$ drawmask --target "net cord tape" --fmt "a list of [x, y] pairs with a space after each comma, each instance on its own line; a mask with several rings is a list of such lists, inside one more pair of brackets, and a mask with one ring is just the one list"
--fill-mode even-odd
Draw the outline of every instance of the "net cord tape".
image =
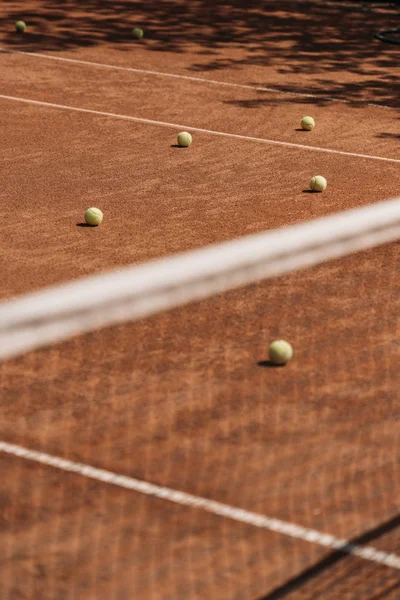
[[302, 223], [242, 238], [94, 276], [87, 277], [12, 299], [0, 303], [0, 359], [5, 359], [100, 328], [144, 317], [271, 277], [306, 268], [356, 252], [374, 247], [400, 238], [400, 197]]

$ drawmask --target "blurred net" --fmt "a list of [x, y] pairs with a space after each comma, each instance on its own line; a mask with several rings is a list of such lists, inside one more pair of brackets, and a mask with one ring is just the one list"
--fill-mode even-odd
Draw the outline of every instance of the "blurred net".
[[64, 285], [45, 291], [28, 295], [24, 298], [0, 304], [0, 359], [62, 340], [84, 332], [166, 310], [256, 281], [313, 265], [397, 239], [400, 232], [400, 199], [396, 199], [359, 209], [253, 236], [165, 259]]
[[[2, 440], [270, 517], [400, 556], [399, 515], [400, 470], [399, 423], [399, 244], [400, 224], [400, 199], [396, 199], [319, 220], [76, 282], [1, 304], [0, 315], [0, 385], [3, 418], [0, 425]], [[0, 597], [90, 597], [93, 589], [104, 597], [205, 598], [335, 598], [392, 599], [399, 591], [400, 571], [356, 556], [191, 508], [169, 503], [0, 453], [1, 466], [8, 485], [2, 493], [4, 566], [0, 586]], [[294, 347], [295, 359], [284, 368], [271, 368], [266, 359], [270, 340], [286, 337]], [[66, 571], [74, 582], [61, 594]]]

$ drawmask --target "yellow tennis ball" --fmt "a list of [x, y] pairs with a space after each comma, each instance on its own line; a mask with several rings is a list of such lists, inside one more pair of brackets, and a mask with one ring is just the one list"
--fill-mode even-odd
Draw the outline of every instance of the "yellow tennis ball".
[[283, 340], [277, 340], [272, 342], [269, 348], [269, 358], [272, 363], [278, 365], [282, 365], [287, 363], [293, 356], [293, 349], [291, 345], [287, 341]]
[[315, 122], [313, 118], [309, 116], [306, 116], [302, 118], [301, 122], [301, 126], [303, 129], [304, 130], [310, 131], [311, 130], [315, 127]]
[[95, 226], [97, 226], [101, 224], [103, 220], [103, 214], [101, 210], [97, 208], [93, 207], [86, 209], [84, 217], [85, 221], [88, 225]]
[[16, 31], [19, 33], [23, 33], [26, 29], [26, 23], [23, 21], [17, 21], [15, 24]]
[[144, 34], [143, 30], [140, 28], [135, 28], [132, 30], [132, 34], [133, 38], [138, 39], [139, 39], [143, 38]]
[[186, 132], [180, 132], [178, 136], [178, 142], [179, 146], [183, 147], [187, 147], [191, 145], [192, 143], [192, 137], [190, 133]]
[[322, 176], [317, 175], [317, 176], [312, 177], [309, 184], [310, 188], [314, 191], [321, 192], [325, 190], [327, 186], [327, 180]]

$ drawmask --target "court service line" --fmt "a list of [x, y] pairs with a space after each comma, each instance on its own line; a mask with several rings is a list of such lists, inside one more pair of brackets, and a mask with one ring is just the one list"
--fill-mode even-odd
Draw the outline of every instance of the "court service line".
[[288, 91], [267, 87], [242, 84], [222, 81], [199, 77], [157, 71], [130, 67], [125, 67], [114, 65], [83, 60], [50, 55], [40, 53], [15, 50], [0, 47], [0, 51], [6, 53], [23, 55], [38, 58], [78, 64], [100, 68], [143, 74], [179, 79], [195, 82], [256, 91], [261, 92], [318, 99], [325, 101], [329, 101], [362, 106], [368, 106], [390, 110], [398, 110], [394, 107], [375, 103], [320, 96], [316, 94]]
[[80, 475], [105, 483], [117, 486], [184, 506], [201, 510], [239, 522], [304, 541], [312, 543], [382, 565], [400, 570], [400, 556], [378, 550], [374, 547], [355, 544], [345, 539], [340, 538], [275, 518], [271, 518], [264, 515], [237, 508], [223, 503], [133, 478], [105, 470], [96, 468], [86, 464], [73, 462], [69, 460], [2, 441], [0, 445], [0, 452], [36, 462], [62, 470]]
[[369, 546], [353, 544], [348, 540], [340, 538], [312, 529], [263, 515], [197, 496], [130, 477], [72, 461], [5, 442], [0, 442], [0, 451], [8, 454], [36, 462], [106, 483], [195, 509], [199, 509], [229, 519], [285, 535], [300, 540], [312, 543], [361, 558], [389, 567], [400, 570], [400, 557], [395, 554], [390, 554]]
[[393, 163], [400, 163], [400, 159], [396, 159], [343, 151], [288, 142], [248, 136], [237, 134], [206, 129], [192, 126], [161, 121], [101, 111], [70, 106], [24, 98], [0, 94], [0, 99], [18, 102], [63, 110], [85, 113], [100, 116], [120, 119], [147, 124], [191, 131], [224, 137], [275, 145], [294, 148], [347, 156], [388, 162]]

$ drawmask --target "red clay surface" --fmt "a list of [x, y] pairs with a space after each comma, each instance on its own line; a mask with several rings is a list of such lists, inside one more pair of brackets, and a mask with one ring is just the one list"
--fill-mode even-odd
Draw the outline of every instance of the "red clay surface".
[[[399, 243], [395, 243], [299, 273], [264, 282], [149, 319], [95, 333], [0, 364], [0, 439], [320, 530], [399, 554], [400, 447], [399, 442]], [[122, 1], [106, 8], [92, 0], [86, 14], [71, 0], [60, 9], [55, 2], [38, 3], [6, 2], [0, 46], [117, 65], [302, 91], [316, 90], [316, 98], [293, 97], [18, 55], [0, 52], [1, 94], [287, 142], [399, 160], [398, 110], [320, 100], [322, 94], [395, 106], [399, 76], [398, 50], [371, 39], [376, 29], [391, 26], [397, 14], [393, 8], [317, 2], [266, 3], [265, 11], [238, 4], [160, 2], [155, 6]], [[367, 204], [399, 194], [399, 164], [197, 133], [189, 150], [175, 148], [177, 129], [0, 99], [2, 116], [0, 242], [1, 296], [2, 300], [43, 286]], [[0, 597], [6, 599], [238, 599], [333, 599], [392, 600], [399, 597], [400, 572], [336, 554], [317, 546], [18, 459], [2, 455], [0, 497]], [[283, 370], [264, 366], [269, 341], [279, 336], [292, 341], [296, 358]], [[78, 226], [89, 205], [99, 206], [105, 213], [104, 225], [95, 229]], [[326, 176], [329, 188], [322, 194], [304, 193], [311, 175]], [[314, 115], [318, 126], [310, 134], [298, 130], [300, 118], [306, 113]], [[143, 25], [148, 37], [141, 43], [128, 40], [130, 25]], [[11, 25], [20, 17], [30, 24], [27, 36], [15, 36]]]

